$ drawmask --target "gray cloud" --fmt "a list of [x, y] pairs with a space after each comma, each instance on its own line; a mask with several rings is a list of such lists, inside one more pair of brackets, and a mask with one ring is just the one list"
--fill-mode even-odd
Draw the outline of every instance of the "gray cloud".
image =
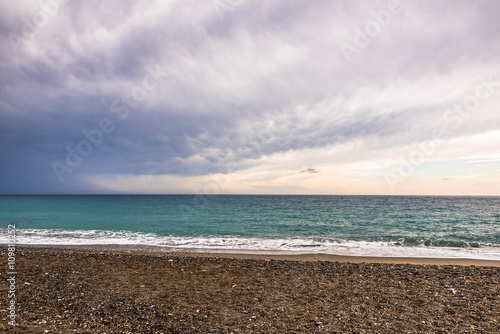
[[313, 168], [307, 168], [305, 169], [300, 171], [300, 173], [307, 173], [314, 174], [320, 172], [317, 169]]
[[[23, 35], [24, 23], [42, 10], [41, 5], [28, 2], [0, 3], [0, 139], [2, 192], [68, 192], [99, 191], [85, 185], [85, 177], [98, 174], [153, 174], [202, 175], [225, 171], [228, 164], [235, 164], [239, 169], [249, 168], [263, 156], [294, 150], [320, 148], [360, 139], [366, 150], [388, 148], [425, 140], [441, 125], [443, 112], [475, 89], [478, 76], [499, 75], [500, 24], [496, 16], [500, 7], [496, 1], [402, 2], [403, 12], [393, 16], [390, 23], [347, 63], [339, 47], [342, 42], [353, 43], [357, 28], [363, 29], [367, 22], [374, 20], [372, 13], [387, 9], [389, 1], [378, 1], [363, 5], [341, 1], [284, 1], [244, 1], [221, 19], [211, 2], [179, 1], [151, 3], [142, 1], [72, 2], [65, 4], [28, 38]], [[53, 161], [64, 163], [68, 143], [75, 146], [85, 138], [81, 131], [96, 129], [103, 118], [111, 119], [115, 128], [60, 184], [51, 167]], [[148, 68], [157, 67], [177, 74], [154, 89], [124, 120], [112, 111], [113, 102], [143, 83]], [[498, 129], [500, 120], [486, 111], [479, 111], [457, 131], [445, 135], [455, 137]]]

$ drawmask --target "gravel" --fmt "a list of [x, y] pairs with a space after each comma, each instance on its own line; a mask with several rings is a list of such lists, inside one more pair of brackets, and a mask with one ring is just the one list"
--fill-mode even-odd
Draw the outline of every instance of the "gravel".
[[[18, 273], [16, 279], [17, 327], [8, 326], [6, 322], [7, 310], [4, 302], [0, 331], [18, 333], [397, 333], [500, 333], [500, 268], [472, 266], [344, 263], [334, 262], [241, 259], [175, 254], [115, 251], [18, 248], [16, 260]], [[1, 294], [6, 301], [8, 285], [4, 283], [1, 287]], [[6, 282], [7, 275], [5, 270], [0, 273], [1, 280]], [[2, 247], [2, 258], [6, 259], [6, 248]]]

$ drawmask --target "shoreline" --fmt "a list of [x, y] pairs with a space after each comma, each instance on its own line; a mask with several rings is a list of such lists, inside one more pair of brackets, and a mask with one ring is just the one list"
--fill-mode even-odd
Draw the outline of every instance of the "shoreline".
[[[241, 259], [270, 260], [305, 261], [319, 261], [349, 263], [369, 263], [392, 264], [433, 265], [483, 266], [500, 267], [500, 260], [493, 260], [466, 258], [411, 257], [404, 256], [400, 257], [391, 256], [389, 257], [381, 256], [364, 256], [337, 254], [333, 254], [321, 252], [282, 251], [238, 250], [199, 250], [166, 248], [161, 246], [141, 245], [121, 245], [117, 244], [105, 245], [100, 244], [90, 245], [27, 245], [19, 244], [15, 247], [21, 248], [52, 249], [107, 251], [134, 253], [140, 254], [163, 255], [167, 254], [200, 257], [212, 257]], [[3, 243], [0, 247], [4, 247]]]

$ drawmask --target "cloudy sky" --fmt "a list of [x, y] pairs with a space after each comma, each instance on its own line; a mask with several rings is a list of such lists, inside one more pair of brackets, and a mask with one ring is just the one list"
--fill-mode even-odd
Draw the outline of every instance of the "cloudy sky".
[[0, 193], [168, 193], [345, 194], [453, 194], [500, 195], [500, 1], [399, 1], [256, 0], [86, 1], [72, 0], [16, 1], [0, 0]]

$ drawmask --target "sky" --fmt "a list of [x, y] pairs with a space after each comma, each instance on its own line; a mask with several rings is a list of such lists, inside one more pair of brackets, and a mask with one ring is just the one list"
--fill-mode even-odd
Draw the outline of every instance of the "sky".
[[500, 195], [500, 1], [406, 1], [256, 0], [84, 1], [72, 0], [16, 1], [0, 0], [0, 194], [134, 193], [175, 194], [288, 194], [454, 195]]

